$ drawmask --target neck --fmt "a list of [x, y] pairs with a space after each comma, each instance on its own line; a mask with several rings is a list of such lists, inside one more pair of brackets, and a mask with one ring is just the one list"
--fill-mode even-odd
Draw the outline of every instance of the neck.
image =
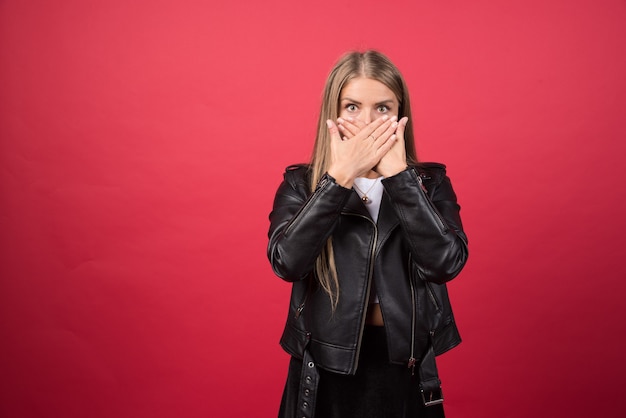
[[359, 177], [362, 177], [370, 179], [375, 179], [380, 177], [380, 174], [374, 171], [375, 170], [370, 170], [370, 171]]

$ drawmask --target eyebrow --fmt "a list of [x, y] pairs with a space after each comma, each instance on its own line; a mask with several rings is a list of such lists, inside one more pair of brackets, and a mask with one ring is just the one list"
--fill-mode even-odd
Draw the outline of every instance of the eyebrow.
[[[362, 103], [356, 100], [352, 99], [348, 97], [343, 97], [345, 98], [340, 99], [340, 101], [348, 101], [356, 104], [361, 105]], [[375, 105], [392, 104], [393, 104], [394, 100], [393, 99], [389, 99], [379, 102], [375, 103]]]

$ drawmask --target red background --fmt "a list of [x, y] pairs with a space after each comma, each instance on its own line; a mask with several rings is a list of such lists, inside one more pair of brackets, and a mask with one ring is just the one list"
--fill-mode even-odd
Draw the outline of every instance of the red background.
[[0, 5], [0, 411], [1, 417], [275, 417], [289, 359], [277, 345], [287, 310], [289, 286], [274, 276], [265, 257], [267, 218], [284, 166], [309, 159], [323, 82], [332, 64], [347, 49], [377, 48], [388, 54], [404, 73], [412, 95], [420, 159], [446, 162], [463, 209], [462, 214], [470, 241], [470, 262], [449, 288], [465, 343], [439, 360], [449, 417], [623, 417], [624, 381], [625, 208], [626, 2], [616, 0], [408, 1], [391, 4], [371, 1], [264, 2], [148, 1], [3, 1]]

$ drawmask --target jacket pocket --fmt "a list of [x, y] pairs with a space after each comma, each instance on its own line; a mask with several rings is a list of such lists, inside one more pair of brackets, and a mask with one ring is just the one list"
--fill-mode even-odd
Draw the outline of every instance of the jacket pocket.
[[429, 297], [429, 299], [437, 311], [438, 312], [442, 311], [441, 310], [441, 304], [439, 300], [438, 300], [432, 287], [432, 284], [429, 282], [424, 281], [424, 282], [426, 286], [426, 290]]

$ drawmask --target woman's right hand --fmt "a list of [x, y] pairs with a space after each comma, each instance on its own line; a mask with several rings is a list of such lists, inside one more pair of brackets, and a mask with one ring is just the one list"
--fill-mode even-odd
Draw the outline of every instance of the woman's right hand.
[[384, 116], [364, 126], [360, 131], [350, 138], [342, 139], [337, 126], [332, 120], [327, 120], [327, 126], [330, 134], [331, 160], [328, 172], [340, 186], [351, 188], [355, 178], [366, 174], [376, 166], [380, 160], [392, 147], [396, 140], [395, 132], [398, 124], [396, 115], [391, 118]]

